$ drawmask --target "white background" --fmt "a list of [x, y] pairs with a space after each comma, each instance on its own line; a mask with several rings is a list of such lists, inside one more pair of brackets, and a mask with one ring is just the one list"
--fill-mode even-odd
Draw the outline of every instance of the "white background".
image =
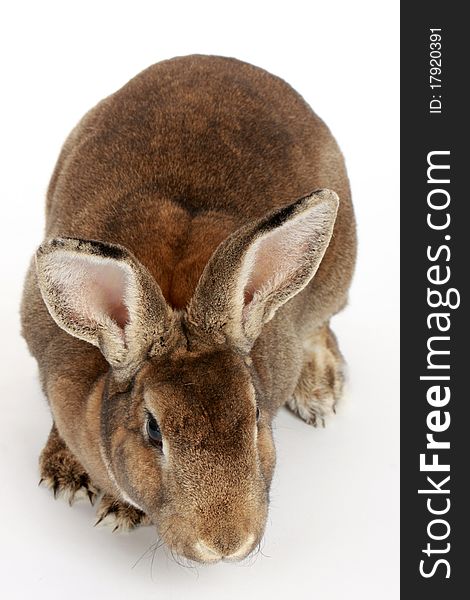
[[[239, 599], [316, 598], [323, 600], [398, 598], [398, 419], [399, 415], [398, 372], [398, 2], [355, 1], [187, 2], [3, 2], [0, 16], [1, 104], [1, 296], [1, 397], [0, 430], [1, 505], [0, 594], [5, 598], [87, 598]], [[149, 554], [133, 565], [155, 539], [150, 527], [127, 535], [112, 534], [109, 529], [93, 528], [94, 514], [91, 506], [81, 503], [71, 508], [38, 486], [37, 458], [49, 432], [50, 416], [39, 387], [36, 366], [19, 334], [18, 308], [23, 278], [30, 255], [42, 239], [44, 194], [63, 139], [85, 111], [151, 63], [192, 52], [236, 56], [281, 76], [297, 89], [330, 126], [346, 156], [357, 214], [359, 237], [359, 259], [349, 307], [332, 322], [349, 365], [349, 382], [344, 401], [325, 429], [313, 429], [282, 409], [274, 425], [279, 460], [273, 485], [270, 515], [261, 555], [247, 563], [185, 568], [175, 563], [164, 548], [156, 552], [152, 568]]]

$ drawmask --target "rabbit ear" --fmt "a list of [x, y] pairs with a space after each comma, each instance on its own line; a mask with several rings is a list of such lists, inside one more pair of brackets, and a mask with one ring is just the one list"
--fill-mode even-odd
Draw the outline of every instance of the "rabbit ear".
[[274, 316], [276, 310], [305, 287], [315, 274], [331, 239], [338, 206], [338, 196], [330, 190], [319, 190], [286, 207], [277, 210], [266, 217], [235, 232], [219, 246], [204, 269], [188, 309], [189, 322], [222, 340], [226, 339], [243, 351], [248, 351], [261, 331], [262, 326]]
[[66, 238], [58, 238], [43, 243], [36, 253], [36, 263], [39, 287], [46, 305], [52, 317], [59, 326], [70, 334], [99, 347], [108, 362], [123, 375], [137, 366], [154, 343], [153, 353], [158, 352], [158, 345], [163, 342], [170, 325], [171, 311], [163, 297], [161, 290], [149, 272], [124, 247], [100, 242]]

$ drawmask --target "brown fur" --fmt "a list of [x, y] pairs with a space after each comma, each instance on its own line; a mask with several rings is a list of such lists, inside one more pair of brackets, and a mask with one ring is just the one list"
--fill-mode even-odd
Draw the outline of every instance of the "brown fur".
[[[287, 403], [309, 422], [327, 411], [322, 400], [329, 392], [335, 404], [342, 379], [342, 359], [328, 324], [330, 317], [344, 306], [355, 262], [355, 223], [342, 155], [326, 126], [285, 82], [257, 68], [233, 59], [205, 56], [190, 56], [165, 61], [150, 67], [89, 112], [66, 140], [48, 189], [45, 241], [27, 275], [22, 306], [23, 333], [38, 363], [42, 382], [56, 423], [41, 460], [42, 473], [55, 480], [47, 465], [68, 463], [77, 476], [71, 483], [74, 490], [80, 481], [106, 493], [100, 515], [115, 513], [132, 527], [145, 512], [172, 549], [190, 558], [210, 562], [225, 557], [242, 558], [258, 543], [265, 525], [270, 484], [275, 460], [270, 424], [278, 408]], [[80, 302], [92, 302], [109, 269], [112, 273], [109, 298], [103, 300], [108, 318], [89, 319]], [[273, 255], [278, 232], [282, 236], [300, 224], [316, 223], [310, 234]], [[144, 432], [147, 410], [158, 420], [165, 444], [163, 453], [149, 443]], [[86, 265], [84, 282], [66, 296], [69, 263]], [[277, 263], [289, 275], [266, 288], [261, 285], [265, 272], [275, 272]], [[253, 255], [256, 269], [242, 286], [244, 274]], [[88, 269], [96, 267], [95, 282], [89, 283]], [[127, 290], [124, 300], [113, 288]], [[261, 409], [258, 425], [255, 418], [256, 404]], [[62, 473], [57, 486], [67, 487]], [[124, 503], [132, 498], [138, 509]]]

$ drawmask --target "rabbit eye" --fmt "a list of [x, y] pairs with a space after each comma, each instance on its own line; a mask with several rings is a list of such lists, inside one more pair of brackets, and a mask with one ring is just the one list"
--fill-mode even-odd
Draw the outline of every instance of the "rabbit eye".
[[159, 426], [155, 418], [150, 414], [148, 414], [147, 417], [146, 429], [150, 442], [154, 445], [161, 448], [162, 446], [162, 434]]
[[256, 422], [258, 422], [260, 417], [260, 410], [258, 406], [256, 409]]

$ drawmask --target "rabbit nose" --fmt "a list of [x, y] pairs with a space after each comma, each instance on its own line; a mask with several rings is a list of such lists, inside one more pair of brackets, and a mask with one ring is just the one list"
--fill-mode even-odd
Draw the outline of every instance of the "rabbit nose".
[[220, 553], [210, 547], [202, 541], [197, 541], [194, 548], [198, 557], [205, 562], [215, 562], [219, 561], [222, 557]]
[[196, 543], [195, 548], [198, 555], [206, 562], [215, 562], [222, 559], [231, 560], [241, 560], [248, 554], [252, 547], [255, 539], [255, 535], [251, 534], [246, 538], [236, 544], [227, 544], [222, 541], [217, 543], [213, 542], [210, 545], [202, 540], [200, 540]]
[[244, 558], [248, 555], [252, 548], [255, 540], [255, 536], [251, 533], [239, 546], [236, 551], [226, 555], [223, 557], [227, 560], [240, 560]]

